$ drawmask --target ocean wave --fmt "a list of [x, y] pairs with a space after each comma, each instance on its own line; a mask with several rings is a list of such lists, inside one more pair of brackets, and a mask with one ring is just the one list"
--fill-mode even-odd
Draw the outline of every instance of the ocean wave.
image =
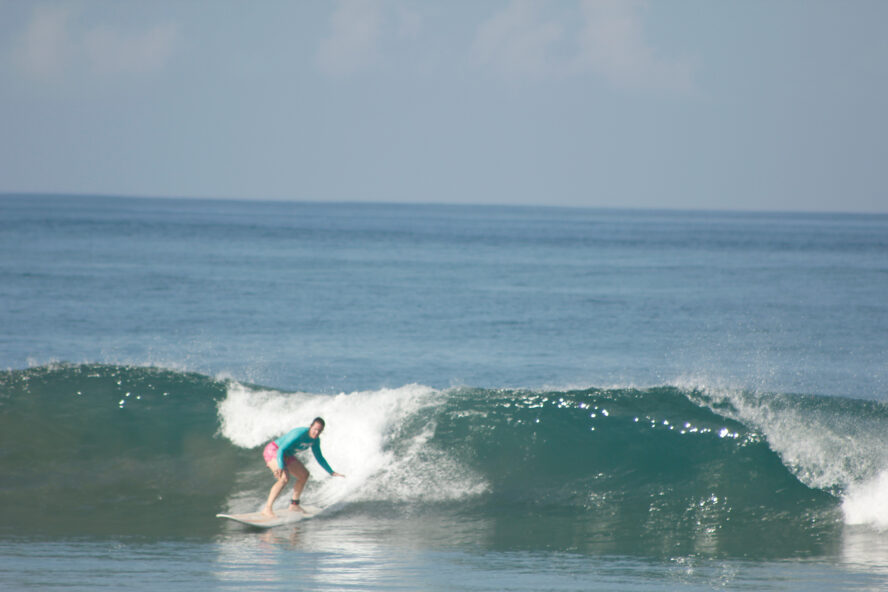
[[879, 502], [888, 492], [887, 409], [879, 403], [805, 395], [765, 394], [685, 384], [642, 388], [595, 388], [545, 391], [461, 388], [441, 390], [417, 384], [333, 395], [282, 391], [220, 378], [153, 367], [59, 364], [0, 373], [0, 528], [6, 532], [81, 531], [100, 522], [103, 532], [211, 532], [218, 528], [211, 515], [222, 510], [252, 510], [261, 504], [272, 481], [259, 455], [266, 441], [321, 414], [328, 421], [322, 445], [327, 460], [348, 479], [328, 479], [310, 457], [305, 463], [315, 476], [304, 494], [315, 503], [346, 513], [372, 507], [377, 512], [424, 514], [445, 506], [477, 519], [521, 515], [564, 521], [573, 537], [593, 538], [617, 531], [624, 538], [754, 540], [764, 522], [812, 539], [830, 536], [844, 523], [886, 528], [888, 518]]

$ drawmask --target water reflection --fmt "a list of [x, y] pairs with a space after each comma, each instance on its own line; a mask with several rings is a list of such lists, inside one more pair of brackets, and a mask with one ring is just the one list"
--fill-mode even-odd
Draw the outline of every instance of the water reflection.
[[875, 577], [880, 576], [882, 585], [879, 589], [883, 590], [888, 589], [888, 532], [875, 530], [866, 526], [846, 526], [842, 532], [841, 563], [846, 569], [854, 571], [864, 572]]
[[[774, 529], [737, 528], [714, 530], [706, 528], [705, 511], [693, 516], [701, 527], [663, 539], [663, 528], [656, 529], [662, 539], [643, 546], [641, 539], [652, 534], [644, 528], [622, 535], [613, 531], [621, 522], [599, 513], [600, 524], [578, 524], [576, 516], [519, 516], [507, 513], [482, 519], [453, 509], [434, 515], [376, 513], [366, 509], [323, 516], [293, 526], [262, 532], [243, 530], [233, 525], [217, 541], [215, 577], [222, 587], [261, 589], [366, 590], [534, 589], [595, 590], [630, 584], [640, 590], [662, 590], [678, 584], [684, 589], [706, 589], [743, 586], [758, 590], [888, 590], [888, 533], [837, 524], [800, 533], [788, 528], [787, 540], [779, 536], [761, 543], [762, 556], [736, 555], [730, 549], [750, 549], [750, 539], [737, 544], [731, 537], [751, 537]], [[639, 555], [639, 544], [651, 554]]]
[[250, 583], [250, 587], [276, 587], [285, 582], [297, 582], [306, 589], [357, 589], [386, 590], [422, 587], [416, 567], [424, 562], [416, 555], [431, 546], [460, 546], [486, 539], [487, 526], [477, 521], [455, 521], [443, 518], [404, 520], [381, 519], [367, 516], [336, 516], [329, 518], [318, 518], [286, 528], [277, 528], [262, 532], [249, 531], [232, 525], [218, 541], [218, 551], [216, 577], [221, 583], [238, 584]]

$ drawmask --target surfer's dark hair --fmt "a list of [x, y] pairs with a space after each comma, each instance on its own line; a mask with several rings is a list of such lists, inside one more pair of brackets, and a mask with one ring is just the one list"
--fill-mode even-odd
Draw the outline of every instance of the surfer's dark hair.
[[312, 425], [315, 423], [320, 423], [323, 429], [325, 427], [325, 423], [324, 419], [320, 417], [316, 417], [311, 423], [310, 425]]

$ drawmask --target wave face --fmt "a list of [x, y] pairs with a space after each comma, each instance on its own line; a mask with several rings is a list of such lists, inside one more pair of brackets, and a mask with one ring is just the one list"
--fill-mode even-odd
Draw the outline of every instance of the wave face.
[[283, 392], [200, 375], [156, 368], [95, 365], [57, 365], [0, 373], [0, 531], [4, 534], [212, 534], [222, 528], [212, 516], [215, 512], [252, 510], [261, 504], [272, 482], [259, 454], [266, 441], [321, 414], [327, 421], [322, 450], [333, 468], [348, 475], [348, 479], [328, 479], [312, 459], [305, 462], [314, 475], [304, 495], [314, 504], [332, 506], [329, 516], [438, 517], [453, 524], [483, 524], [485, 544], [612, 553], [692, 553], [781, 556], [824, 552], [836, 544], [846, 523], [888, 528], [881, 500], [887, 492], [888, 409], [877, 403], [803, 395], [762, 394], [705, 388], [699, 385], [542, 391], [458, 389], [438, 390], [420, 385], [336, 395]]
[[196, 510], [223, 503], [231, 475], [243, 463], [243, 453], [216, 437], [216, 401], [225, 396], [225, 383], [204, 376], [150, 368], [97, 365], [56, 365], [0, 373], [0, 529], [5, 534], [40, 533], [52, 534], [189, 532], [205, 522]]

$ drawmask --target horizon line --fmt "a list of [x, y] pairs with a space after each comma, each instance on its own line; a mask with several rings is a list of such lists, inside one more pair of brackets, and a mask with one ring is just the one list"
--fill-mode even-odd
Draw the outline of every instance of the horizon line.
[[37, 191], [0, 191], [0, 199], [13, 197], [58, 198], [98, 198], [103, 199], [226, 202], [267, 204], [276, 203], [328, 204], [333, 205], [365, 205], [458, 207], [586, 210], [666, 213], [758, 214], [775, 215], [834, 215], [857, 216], [888, 216], [888, 208], [884, 211], [862, 210], [857, 211], [843, 210], [805, 210], [775, 209], [771, 210], [734, 208], [700, 208], [676, 206], [636, 206], [557, 204], [533, 204], [523, 203], [416, 201], [367, 199], [311, 199], [292, 197], [260, 197], [163, 195]]

